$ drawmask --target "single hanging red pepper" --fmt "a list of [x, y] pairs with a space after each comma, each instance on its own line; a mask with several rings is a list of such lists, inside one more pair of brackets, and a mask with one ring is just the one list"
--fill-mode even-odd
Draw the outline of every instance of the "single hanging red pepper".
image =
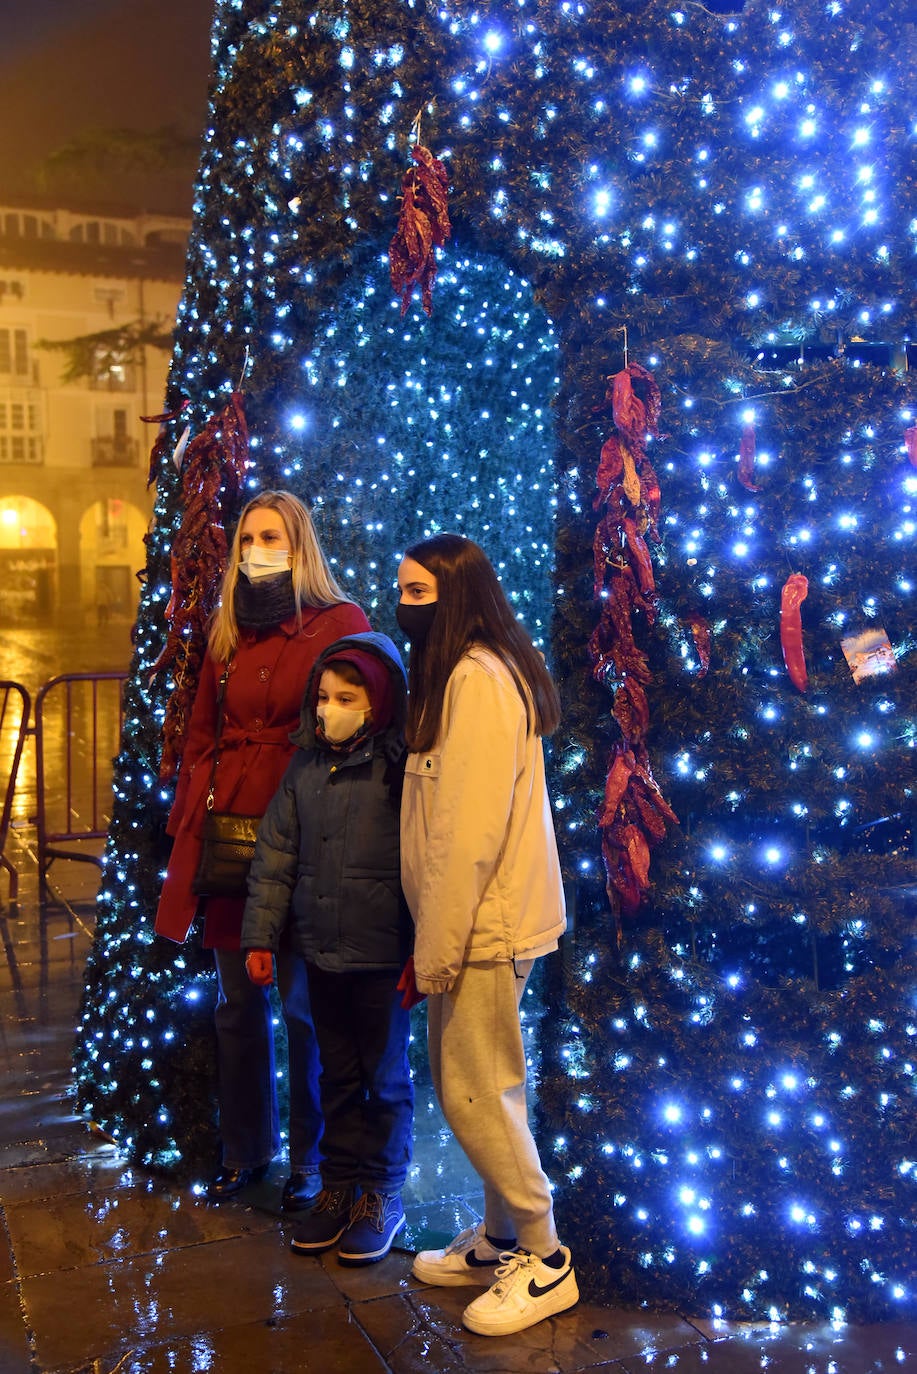
[[806, 692], [808, 679], [802, 639], [801, 604], [808, 592], [808, 580], [802, 573], [795, 573], [790, 575], [782, 589], [780, 617], [780, 636], [785, 664], [791, 680], [800, 692]]

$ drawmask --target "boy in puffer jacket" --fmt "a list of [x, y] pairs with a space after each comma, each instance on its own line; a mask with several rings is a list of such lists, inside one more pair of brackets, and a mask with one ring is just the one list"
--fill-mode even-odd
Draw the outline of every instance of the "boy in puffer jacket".
[[317, 1254], [336, 1245], [343, 1264], [362, 1265], [382, 1259], [405, 1222], [400, 1194], [411, 1158], [413, 1090], [408, 1061], [409, 1016], [397, 984], [411, 950], [412, 926], [400, 886], [399, 807], [405, 758], [406, 678], [399, 652], [387, 636], [369, 631], [338, 640], [318, 658], [305, 691], [299, 730], [291, 737], [297, 749], [260, 825], [240, 937], [250, 979], [264, 986], [273, 980], [273, 963], [284, 929], [307, 966], [310, 1001], [322, 1067], [320, 1095], [324, 1121], [320, 1193], [297, 1227], [291, 1245], [295, 1253]]

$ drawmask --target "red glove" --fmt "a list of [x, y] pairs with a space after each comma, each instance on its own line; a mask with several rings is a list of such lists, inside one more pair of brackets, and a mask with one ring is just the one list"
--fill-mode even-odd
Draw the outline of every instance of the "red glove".
[[245, 964], [246, 971], [251, 982], [258, 986], [269, 987], [273, 982], [273, 957], [270, 951], [258, 949], [250, 949], [246, 955]]
[[419, 992], [416, 986], [413, 955], [409, 957], [396, 986], [397, 990], [402, 992], [401, 1006], [405, 1009], [409, 1009], [426, 999], [426, 994]]

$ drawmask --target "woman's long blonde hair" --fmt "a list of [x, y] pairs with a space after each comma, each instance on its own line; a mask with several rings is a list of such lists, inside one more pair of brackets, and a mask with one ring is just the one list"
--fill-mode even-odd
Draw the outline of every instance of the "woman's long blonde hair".
[[234, 534], [222, 587], [220, 603], [213, 616], [208, 641], [211, 654], [217, 662], [226, 663], [238, 645], [239, 629], [235, 612], [235, 591], [239, 575], [241, 556], [240, 542], [242, 526], [246, 517], [251, 511], [263, 508], [275, 509], [281, 516], [290, 538], [291, 568], [297, 619], [300, 624], [302, 606], [325, 607], [349, 601], [332, 573], [317, 538], [309, 512], [303, 503], [293, 494], [283, 491], [266, 490], [260, 493], [247, 503], [240, 515]]

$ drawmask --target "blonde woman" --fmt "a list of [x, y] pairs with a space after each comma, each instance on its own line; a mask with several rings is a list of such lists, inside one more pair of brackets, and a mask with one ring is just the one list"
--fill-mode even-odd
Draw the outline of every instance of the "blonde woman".
[[[265, 491], [246, 504], [235, 533], [189, 725], [168, 830], [174, 843], [154, 925], [158, 934], [182, 943], [197, 916], [203, 920], [203, 945], [213, 949], [218, 980], [216, 1013], [222, 1165], [205, 1192], [212, 1202], [228, 1198], [263, 1176], [281, 1145], [269, 990], [250, 983], [239, 943], [245, 898], [198, 897], [192, 892], [213, 765], [221, 679], [226, 676], [213, 804], [215, 811], [262, 816], [294, 751], [289, 735], [298, 725], [303, 691], [318, 656], [338, 638], [370, 629], [364, 612], [347, 598], [330, 571], [305, 506], [289, 492]], [[290, 1171], [281, 1202], [287, 1212], [305, 1208], [319, 1187], [319, 1146], [322, 1124], [318, 1101], [319, 1067], [304, 962], [287, 947], [278, 955], [278, 980], [289, 1044]]]

